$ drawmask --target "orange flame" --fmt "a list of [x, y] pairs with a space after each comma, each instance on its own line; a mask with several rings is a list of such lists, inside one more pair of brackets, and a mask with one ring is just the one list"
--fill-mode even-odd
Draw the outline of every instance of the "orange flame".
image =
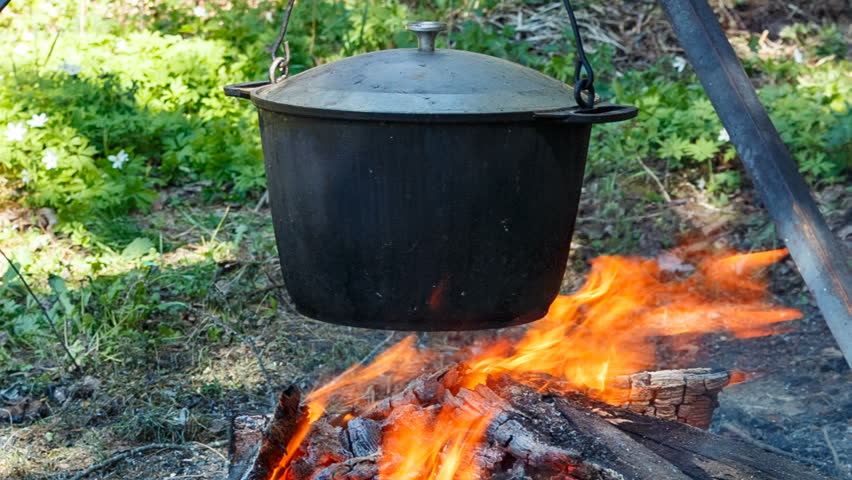
[[[656, 360], [654, 338], [691, 338], [704, 333], [725, 331], [740, 339], [765, 335], [778, 331], [773, 325], [801, 317], [800, 311], [766, 304], [766, 281], [758, 276], [762, 269], [786, 256], [786, 249], [738, 255], [684, 247], [652, 259], [606, 256], [595, 259], [585, 285], [573, 295], [556, 297], [545, 317], [534, 324], [515, 345], [505, 339], [477, 347], [475, 355], [462, 359], [470, 368], [455, 387], [473, 390], [495, 374], [509, 374], [520, 380], [543, 375], [575, 386], [602, 400], [616, 403], [623, 393], [608, 387], [608, 380], [652, 367]], [[439, 411], [402, 406], [395, 409], [383, 435], [380, 478], [398, 480], [472, 480], [479, 477], [472, 457], [494, 414], [493, 409], [464, 408], [445, 405]], [[330, 401], [351, 408], [362, 396], [367, 385], [381, 377], [400, 384], [417, 376], [435, 357], [434, 352], [417, 352], [411, 335], [366, 366], [356, 364], [333, 381], [307, 395], [308, 413], [288, 446], [288, 454], [275, 472], [284, 472], [308, 434], [311, 426], [324, 412]], [[737, 374], [732, 382], [745, 380], [745, 374]]]
[[472, 457], [492, 418], [492, 412], [481, 416], [469, 410], [445, 405], [436, 415], [426, 410], [412, 409], [399, 417], [384, 433], [382, 448], [384, 453], [379, 464], [379, 477], [383, 479], [406, 480], [475, 480], [479, 478], [478, 469]]
[[297, 452], [300, 446], [309, 433], [311, 425], [321, 418], [325, 411], [323, 406], [315, 402], [311, 402], [305, 408], [305, 412], [299, 423], [295, 432], [288, 442], [285, 455], [280, 461], [278, 465], [269, 476], [270, 480], [277, 480], [283, 478], [287, 472], [287, 468]]
[[327, 384], [311, 392], [306, 398], [306, 402], [320, 404], [323, 408], [332, 397], [340, 404], [349, 404], [363, 395], [362, 387], [381, 377], [392, 383], [405, 383], [421, 373], [423, 368], [431, 362], [433, 355], [429, 352], [420, 352], [415, 347], [415, 335], [410, 335], [378, 356], [373, 362], [366, 366], [357, 363]]
[[727, 385], [728, 386], [734, 385], [748, 381], [756, 377], [757, 375], [753, 373], [740, 370], [734, 370], [730, 372], [730, 378]]
[[415, 337], [410, 335], [378, 356], [370, 365], [356, 363], [330, 382], [311, 392], [306, 398], [305, 412], [300, 420], [296, 431], [288, 442], [285, 455], [271, 474], [270, 479], [286, 478], [287, 468], [291, 461], [298, 452], [300, 446], [309, 433], [311, 425], [324, 415], [329, 402], [333, 399], [339, 405], [349, 405], [362, 394], [362, 387], [382, 376], [394, 383], [406, 383], [412, 378], [420, 374], [424, 365], [428, 364], [433, 356], [427, 352], [418, 352], [414, 344]]
[[[692, 269], [669, 256], [666, 260], [605, 256], [594, 259], [587, 283], [574, 295], [557, 297], [545, 318], [537, 322], [510, 353], [500, 356], [487, 353], [469, 361], [472, 373], [463, 383], [468, 389], [483, 383], [488, 376], [497, 373], [508, 373], [518, 376], [532, 373], [549, 375], [593, 390], [604, 401], [611, 399], [606, 392], [606, 379], [616, 376], [632, 374], [654, 365], [655, 353], [651, 339], [655, 337], [727, 331], [740, 339], [770, 334], [773, 324], [801, 317], [798, 310], [769, 306], [765, 302], [766, 283], [754, 275], [760, 269], [784, 257], [785, 249], [751, 254], [715, 254], [700, 260]], [[691, 275], [680, 277], [677, 272], [691, 269]]]

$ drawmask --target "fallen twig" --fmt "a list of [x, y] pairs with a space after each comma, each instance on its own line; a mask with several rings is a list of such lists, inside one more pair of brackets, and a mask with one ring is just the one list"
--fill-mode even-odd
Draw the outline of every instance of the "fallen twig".
[[82, 373], [84, 371], [77, 361], [75, 357], [68, 347], [46, 308], [39, 298], [32, 289], [20, 271], [1, 248], [0, 253], [21, 281], [30, 296], [34, 299], [48, 323], [52, 331], [78, 373]]
[[192, 443], [205, 448], [209, 450], [220, 458], [225, 462], [230, 462], [226, 455], [225, 455], [214, 448], [218, 446], [222, 446], [227, 442], [223, 440], [207, 444], [196, 441]]
[[662, 195], [667, 203], [671, 203], [672, 199], [657, 175], [637, 156], [636, 158], [638, 162], [643, 168], [647, 174], [651, 177], [658, 187]]
[[[160, 443], [145, 445], [121, 452], [74, 475], [70, 480], [80, 480], [86, 477], [92, 473], [110, 466], [123, 460], [130, 456], [150, 450], [165, 449], [173, 449], [190, 450], [197, 442], [190, 444]], [[215, 442], [209, 445], [202, 444], [203, 446], [211, 448], [218, 446], [224, 445], [224, 442]]]
[[268, 202], [269, 194], [268, 188], [263, 194], [256, 205], [253, 209], [254, 212], [259, 212], [262, 207]]
[[130, 456], [150, 450], [163, 449], [189, 449], [193, 446], [189, 444], [155, 443], [134, 448], [117, 454], [80, 472], [69, 480], [81, 480], [94, 472], [110, 466], [123, 460]]
[[267, 287], [262, 288], [248, 293], [248, 296], [252, 298], [269, 292], [277, 289], [286, 288], [285, 284], [274, 284]]
[[843, 470], [842, 465], [838, 453], [833, 444], [828, 434], [826, 427], [822, 425], [821, 430], [824, 439], [832, 455], [832, 458], [838, 474], [842, 475]]

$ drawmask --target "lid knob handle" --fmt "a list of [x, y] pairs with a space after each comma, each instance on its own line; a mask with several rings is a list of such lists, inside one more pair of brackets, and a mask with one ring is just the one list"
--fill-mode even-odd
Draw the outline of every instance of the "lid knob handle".
[[435, 39], [438, 33], [447, 30], [447, 25], [445, 22], [433, 21], [419, 21], [409, 23], [405, 26], [408, 30], [414, 32], [418, 37], [418, 50], [426, 52], [430, 52], [435, 50]]

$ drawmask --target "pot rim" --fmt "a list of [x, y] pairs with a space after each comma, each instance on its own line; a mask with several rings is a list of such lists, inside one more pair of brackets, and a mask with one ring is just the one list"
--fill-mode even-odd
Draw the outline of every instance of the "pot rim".
[[601, 102], [591, 109], [584, 109], [578, 106], [570, 108], [519, 112], [479, 113], [472, 114], [450, 113], [428, 114], [420, 113], [358, 112], [329, 109], [321, 109], [291, 106], [278, 103], [259, 98], [252, 91], [249, 97], [258, 109], [286, 115], [331, 119], [366, 121], [384, 121], [414, 123], [497, 123], [520, 122], [579, 124], [598, 124], [622, 121], [636, 117], [639, 110], [635, 107]]

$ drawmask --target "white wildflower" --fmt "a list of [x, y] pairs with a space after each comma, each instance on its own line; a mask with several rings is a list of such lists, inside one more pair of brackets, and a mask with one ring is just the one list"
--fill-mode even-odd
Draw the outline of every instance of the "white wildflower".
[[207, 9], [202, 6], [197, 6], [192, 10], [193, 14], [197, 17], [206, 17], [207, 15]]
[[123, 149], [117, 153], [119, 154], [113, 155], [109, 155], [108, 159], [111, 163], [113, 168], [117, 169], [121, 169], [125, 163], [129, 160], [129, 156]]
[[805, 59], [803, 52], [798, 48], [795, 48], [793, 55], [794, 60], [797, 64], [801, 64], [804, 63]]
[[42, 127], [47, 123], [48, 119], [47, 115], [45, 113], [41, 113], [37, 115], [33, 115], [31, 119], [26, 122], [30, 127], [34, 128], [38, 128]]
[[265, 12], [264, 17], [267, 20], [265, 21], [272, 22], [274, 19], [273, 12], [269, 10]]
[[24, 137], [27, 130], [23, 123], [8, 123], [5, 133], [7, 140], [14, 142], [18, 141], [22, 141]]
[[47, 149], [43, 157], [42, 161], [46, 169], [49, 170], [56, 168], [58, 163], [59, 156], [51, 149]]
[[22, 43], [17, 43], [13, 49], [13, 53], [17, 56], [22, 56], [28, 54], [30, 51], [30, 47], [28, 44]]
[[684, 70], [687, 65], [687, 62], [685, 58], [678, 56], [676, 56], [672, 59], [671, 64], [673, 68], [675, 68], [676, 71], [681, 72]]
[[126, 40], [122, 39], [116, 43], [116, 51], [118, 51], [122, 52], [127, 50], [127, 44]]
[[27, 31], [28, 32], [24, 32], [21, 39], [27, 42], [31, 42], [35, 39], [35, 35], [31, 32]]
[[31, 179], [30, 174], [27, 169], [23, 169], [21, 172], [20, 176], [21, 180], [24, 184], [28, 184], [29, 183]]
[[729, 134], [725, 128], [724, 128], [722, 129], [721, 129], [717, 138], [718, 141], [725, 142], [729, 142], [730, 138]]
[[71, 64], [64, 62], [59, 65], [58, 69], [63, 71], [71, 75], [76, 75], [80, 73], [81, 67], [77, 65]]

